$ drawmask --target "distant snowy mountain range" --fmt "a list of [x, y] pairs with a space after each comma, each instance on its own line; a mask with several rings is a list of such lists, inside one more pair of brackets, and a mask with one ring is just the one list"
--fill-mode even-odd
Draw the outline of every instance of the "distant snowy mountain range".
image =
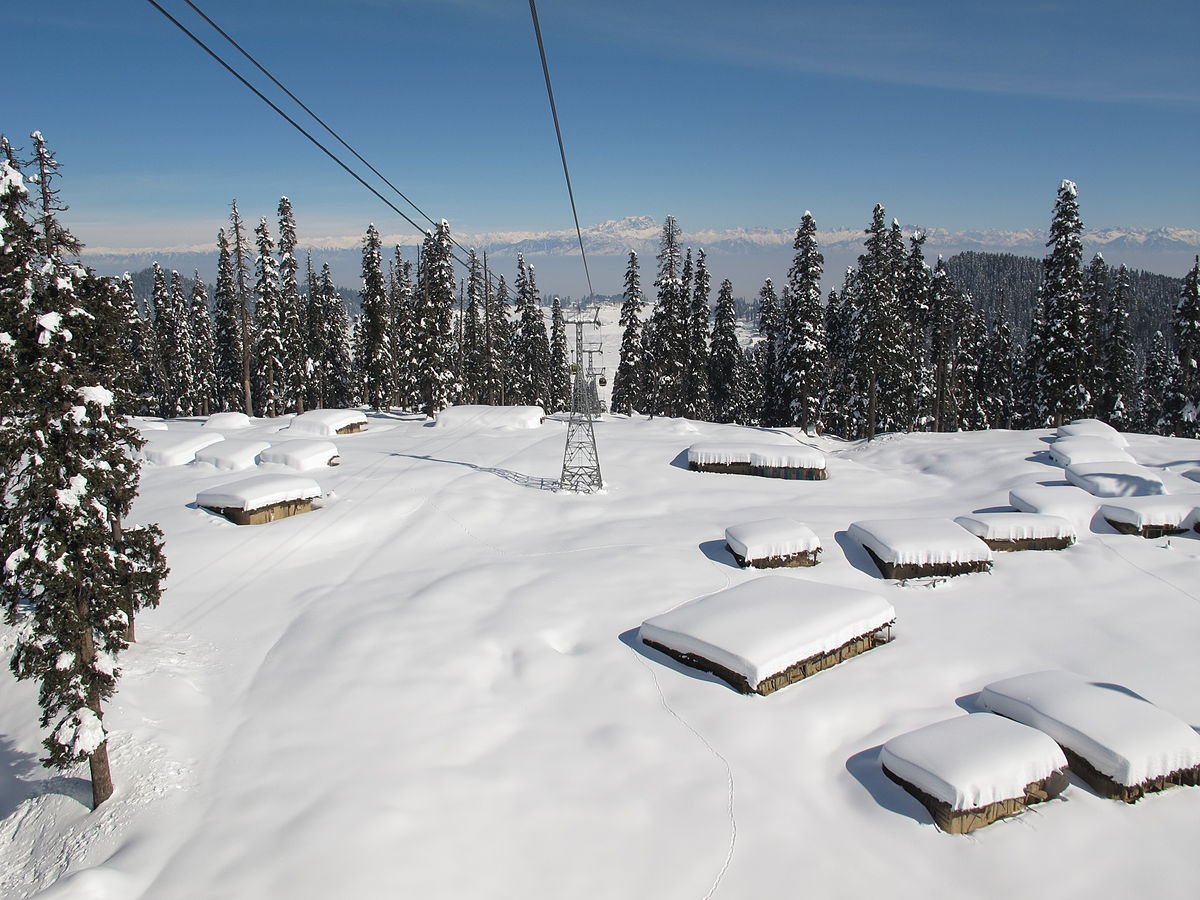
[[[764, 277], [784, 278], [790, 261], [794, 230], [760, 227], [683, 231], [684, 245], [705, 250], [715, 279], [731, 278], [739, 294], [754, 293]], [[536, 267], [542, 290], [577, 294], [586, 291], [578, 258], [578, 241], [573, 229], [551, 231], [455, 233], [458, 243], [487, 253], [500, 272], [512, 268], [518, 252]], [[1138, 229], [1104, 228], [1084, 231], [1085, 254], [1102, 253], [1109, 262], [1181, 277], [1195, 254], [1200, 253], [1200, 230], [1176, 228]], [[627, 252], [635, 249], [641, 257], [644, 283], [651, 282], [662, 223], [648, 215], [606, 221], [583, 229], [584, 244], [592, 267], [593, 285], [598, 293], [619, 293]], [[970, 250], [1040, 257], [1045, 256], [1045, 229], [955, 231], [928, 227], [926, 249], [930, 259]], [[140, 269], [156, 260], [165, 267], [187, 272], [196, 269], [210, 282], [215, 275], [216, 245], [134, 250], [99, 248], [86, 250], [84, 260], [105, 275]], [[361, 235], [301, 239], [318, 265], [327, 261], [342, 284], [356, 284], [360, 260]], [[843, 227], [818, 232], [829, 284], [861, 253], [864, 234], [861, 227]], [[415, 248], [421, 238], [410, 233], [383, 235], [385, 246], [399, 245], [405, 249]], [[906, 236], [916, 230], [913, 226], [903, 226]]]

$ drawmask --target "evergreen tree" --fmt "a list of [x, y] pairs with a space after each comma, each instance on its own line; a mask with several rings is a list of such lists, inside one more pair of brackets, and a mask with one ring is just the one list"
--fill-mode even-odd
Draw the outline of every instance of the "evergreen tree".
[[[780, 364], [780, 350], [783, 344], [784, 321], [780, 301], [776, 294], [772, 280], [767, 278], [759, 294], [759, 333], [762, 339], [755, 347], [757, 367], [762, 384], [762, 398], [763, 406], [756, 419], [764, 425], [773, 427], [788, 424], [789, 413]], [[785, 297], [785, 301], [790, 303], [790, 298]]]
[[1008, 429], [1013, 427], [1015, 415], [1014, 380], [1014, 363], [1011, 333], [1005, 316], [997, 316], [990, 329], [984, 344], [980, 366], [978, 393], [987, 428]]
[[903, 265], [899, 295], [902, 324], [900, 352], [904, 366], [905, 376], [902, 380], [898, 416], [911, 430], [926, 430], [932, 425], [932, 399], [930, 351], [930, 303], [931, 271], [924, 257], [923, 248], [926, 238], [925, 233], [917, 232], [909, 238], [910, 249]]
[[504, 276], [500, 276], [494, 291], [488, 277], [486, 255], [484, 265], [484, 305], [483, 328], [484, 361], [481, 372], [481, 402], [493, 405], [507, 404], [509, 375], [508, 361], [511, 353], [512, 329], [508, 317], [509, 300], [507, 283]]
[[26, 386], [19, 379], [22, 352], [29, 348], [22, 340], [27, 316], [33, 305], [32, 289], [35, 259], [35, 232], [27, 217], [30, 204], [25, 178], [11, 146], [5, 137], [0, 136], [0, 229], [0, 424], [21, 406]]
[[[550, 358], [550, 400], [551, 406], [548, 412], [566, 411], [570, 409], [572, 381], [569, 365], [565, 322], [559, 298], [555, 296], [552, 301], [551, 314]], [[583, 360], [577, 360], [576, 364], [582, 366]]]
[[391, 343], [395, 375], [394, 398], [397, 405], [407, 410], [417, 406], [417, 393], [413, 351], [414, 333], [414, 296], [412, 280], [412, 264], [403, 258], [400, 247], [396, 246], [389, 281], [389, 295], [392, 339]]
[[315, 407], [342, 408], [354, 405], [356, 398], [351, 352], [351, 335], [346, 309], [334, 286], [328, 264], [324, 264], [320, 276], [313, 279], [315, 286], [311, 291], [312, 301], [310, 323], [311, 344], [314, 356], [311, 382], [316, 388]]
[[285, 196], [280, 199], [278, 207], [279, 241], [277, 250], [279, 258], [279, 298], [281, 354], [280, 389], [284, 407], [300, 413], [304, 411], [307, 388], [306, 383], [311, 362], [304, 318], [305, 307], [300, 294], [296, 253], [297, 240], [295, 219], [289, 199]]
[[1081, 264], [1082, 254], [1082, 225], [1078, 210], [1077, 189], [1074, 183], [1064, 180], [1059, 189], [1047, 246], [1052, 248], [1044, 263], [1043, 282], [1039, 289], [1039, 314], [1035, 334], [1037, 354], [1031, 380], [1034, 396], [1031, 425], [1059, 425], [1086, 412], [1090, 404], [1087, 386], [1088, 367], [1087, 322], [1083, 299]]
[[267, 220], [264, 216], [255, 230], [257, 253], [255, 267], [256, 279], [255, 288], [256, 308], [254, 358], [257, 364], [255, 374], [255, 396], [259, 405], [258, 414], [273, 417], [283, 412], [283, 365], [282, 322], [280, 304], [278, 268], [273, 254], [274, 244], [270, 236]]
[[744, 369], [743, 356], [737, 334], [736, 312], [731, 281], [725, 279], [719, 287], [709, 351], [709, 380], [711, 388], [712, 415], [715, 422], [730, 423], [741, 421], [745, 413], [745, 402], [744, 389], [740, 379]]
[[853, 299], [857, 290], [857, 272], [849, 267], [844, 275], [842, 292], [831, 290], [825, 309], [824, 320], [829, 358], [826, 383], [822, 404], [826, 430], [844, 437], [856, 437], [861, 431], [864, 422], [861, 413], [864, 408], [852, 365], [856, 340], [855, 306]]
[[230, 246], [225, 232], [222, 228], [218, 233], [218, 265], [214, 300], [215, 304], [213, 332], [217, 398], [217, 408], [223, 410], [237, 410], [245, 401], [242, 378], [245, 333], [243, 329], [243, 310], [239, 296]]
[[664, 223], [658, 256], [659, 272], [654, 284], [657, 290], [657, 302], [647, 330], [647, 337], [644, 341], [642, 396], [651, 415], [680, 416], [683, 410], [684, 374], [687, 351], [687, 317], [681, 268], [680, 231], [673, 216], [668, 216]]
[[419, 393], [425, 414], [432, 417], [447, 406], [462, 390], [454, 372], [454, 339], [453, 312], [455, 297], [455, 283], [452, 265], [452, 246], [449, 225], [443, 218], [434, 232], [428, 232], [423, 243], [414, 326], [414, 351]]
[[254, 331], [254, 321], [248, 284], [249, 248], [235, 199], [231, 205], [230, 230], [232, 241], [230, 248], [230, 259], [232, 272], [231, 287], [233, 294], [233, 303], [239, 323], [241, 359], [242, 407], [244, 413], [249, 416], [254, 415], [252, 380], [254, 372], [254, 349], [259, 341]]
[[1103, 316], [1102, 347], [1102, 375], [1098, 413], [1104, 421], [1121, 431], [1133, 430], [1137, 423], [1137, 357], [1132, 345], [1129, 323], [1128, 301], [1130, 286], [1129, 271], [1123, 264], [1118, 270], [1108, 304]]
[[527, 266], [522, 255], [518, 254], [518, 272], [516, 281], [517, 299], [520, 317], [515, 341], [513, 362], [516, 382], [518, 402], [525, 405], [538, 405], [549, 411], [550, 347], [545, 325], [545, 320], [538, 303], [538, 296], [533, 266]]
[[10, 277], [0, 278], [7, 341], [0, 341], [0, 356], [10, 367], [0, 367], [17, 389], [5, 398], [4, 415], [0, 417], [0, 601], [8, 623], [16, 628], [11, 668], [18, 679], [38, 681], [42, 728], [46, 728], [44, 765], [62, 770], [88, 760], [95, 808], [113, 791], [102, 705], [115, 692], [118, 655], [126, 647], [133, 614], [157, 603], [166, 570], [158, 528], [124, 529], [122, 523], [137, 493], [138, 469], [129, 452], [140, 445], [140, 434], [126, 422], [129, 396], [118, 374], [118, 349], [129, 341], [120, 328], [127, 314], [117, 286], [62, 259], [81, 246], [56, 219], [53, 159], [36, 133], [42, 213], [33, 229], [8, 217], [23, 214], [19, 171], [7, 160], [0, 171], [0, 203], [6, 216], [0, 222], [0, 276], [25, 271], [29, 276], [17, 291]]
[[191, 368], [192, 395], [190, 403], [193, 414], [208, 416], [215, 410], [216, 397], [215, 350], [211, 315], [209, 310], [207, 290], [197, 270], [194, 275], [192, 296], [190, 302], [188, 329], [191, 342]]
[[480, 403], [481, 399], [487, 351], [484, 339], [485, 293], [482, 263], [475, 250], [470, 249], [467, 262], [468, 274], [466, 286], [466, 306], [462, 316], [462, 376], [464, 401], [468, 403]]
[[783, 394], [782, 403], [787, 410], [787, 424], [795, 424], [807, 431], [820, 427], [821, 395], [828, 358], [821, 302], [821, 282], [824, 259], [818, 248], [815, 220], [810, 212], [806, 211], [798, 228], [793, 245], [795, 253], [788, 277], [788, 303], [784, 313], [782, 352], [779, 361]]
[[1103, 393], [1106, 375], [1105, 370], [1107, 316], [1110, 304], [1109, 269], [1102, 255], [1097, 252], [1083, 273], [1083, 294], [1082, 303], [1085, 315], [1084, 384], [1087, 389], [1090, 403], [1085, 412], [1089, 415], [1095, 415]]
[[162, 392], [162, 379], [159, 372], [157, 347], [152, 327], [141, 315], [132, 279], [127, 272], [115, 287], [127, 342], [122, 364], [128, 374], [128, 388], [130, 395], [130, 411], [136, 415], [155, 415], [159, 407], [159, 398]]
[[1175, 310], [1174, 326], [1178, 363], [1178, 373], [1176, 379], [1178, 401], [1172, 411], [1175, 435], [1195, 438], [1200, 436], [1200, 256], [1197, 256], [1194, 265], [1185, 277], [1179, 300]]
[[641, 314], [644, 307], [644, 299], [641, 292], [639, 263], [637, 253], [631, 249], [625, 275], [623, 299], [619, 322], [623, 330], [617, 370], [614, 377], [611, 405], [613, 412], [631, 414], [641, 408], [640, 386], [641, 380], [641, 339], [642, 325]]
[[[853, 301], [856, 321], [854, 349], [851, 364], [855, 379], [861, 386], [865, 407], [865, 420], [860, 435], [869, 439], [881, 430], [902, 427], [897, 411], [899, 373], [904, 366], [904, 343], [900, 335], [902, 319], [899, 307], [899, 280], [903, 248], [898, 229], [885, 227], [884, 206], [876, 205], [871, 226], [866, 230], [865, 253], [860, 255], [857, 289], [849, 298]], [[848, 299], [843, 291], [843, 303]]]
[[361, 298], [364, 358], [360, 364], [365, 381], [365, 402], [376, 410], [391, 406], [392, 393], [396, 380], [390, 337], [390, 307], [382, 267], [381, 242], [377, 229], [370, 224], [363, 241]]
[[192, 364], [193, 349], [190, 328], [188, 304], [184, 295], [182, 279], [177, 271], [171, 271], [169, 286], [165, 285], [163, 270], [154, 264], [154, 324], [163, 378], [163, 391], [160, 402], [160, 414], [167, 417], [193, 415], [191, 403], [194, 390]]
[[764, 383], [762, 369], [762, 356], [751, 347], [747, 347], [741, 354], [737, 382], [739, 386], [739, 410], [736, 420], [739, 424], [754, 426], [762, 425], [761, 414], [766, 404]]
[[1139, 384], [1140, 431], [1150, 434], [1170, 435], [1173, 431], [1170, 413], [1173, 405], [1172, 393], [1178, 382], [1178, 360], [1171, 352], [1162, 333], [1155, 332]]
[[709, 297], [711, 289], [711, 277], [708, 270], [706, 252], [701, 248], [697, 254], [692, 283], [688, 329], [688, 348], [684, 382], [685, 394], [685, 415], [690, 418], [708, 421], [712, 415], [708, 362], [709, 310]]

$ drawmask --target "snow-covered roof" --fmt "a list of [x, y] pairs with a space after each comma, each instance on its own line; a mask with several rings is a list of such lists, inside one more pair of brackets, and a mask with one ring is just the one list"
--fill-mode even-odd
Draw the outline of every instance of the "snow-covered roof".
[[219, 469], [231, 471], [245, 469], [255, 465], [259, 453], [271, 446], [268, 441], [247, 439], [225, 439], [207, 447], [195, 453], [195, 462], [211, 465]]
[[1115, 685], [1102, 685], [1065, 671], [1040, 671], [988, 684], [978, 697], [982, 707], [1041, 730], [1062, 745], [1084, 757], [1096, 769], [1124, 786], [1132, 786], [1181, 769], [1200, 765], [1200, 736], [1184, 721]]
[[1057, 743], [1043, 732], [997, 715], [981, 713], [961, 716], [935, 723], [889, 739], [880, 750], [880, 762], [893, 773], [956, 810], [976, 809], [996, 802], [1024, 797], [1026, 786], [1067, 767], [1065, 755]]
[[164, 431], [168, 430], [168, 426], [166, 422], [160, 419], [153, 418], [133, 417], [129, 417], [129, 423], [143, 432], [152, 431]]
[[219, 430], [232, 430], [246, 428], [252, 425], [251, 419], [243, 412], [221, 412], [210, 415], [207, 420], [203, 423], [203, 427]]
[[819, 537], [808, 526], [791, 518], [779, 517], [730, 526], [725, 532], [726, 541], [734, 552], [745, 559], [754, 560], [814, 551], [821, 548]]
[[1085, 463], [1120, 461], [1133, 462], [1132, 458], [1125, 450], [1106, 438], [1091, 436], [1072, 436], [1058, 439], [1050, 445], [1049, 452], [1052, 458], [1064, 467]]
[[884, 562], [903, 565], [930, 565], [984, 561], [993, 559], [992, 550], [976, 536], [966, 531], [950, 519], [932, 518], [905, 518], [866, 520], [852, 523], [849, 527], [850, 537], [872, 551]]
[[874, 593], [781, 576], [766, 576], [686, 603], [668, 612], [646, 620], [640, 627], [640, 636], [681, 652], [692, 653], [744, 676], [753, 689], [765, 679], [802, 660], [838, 648], [849, 641], [882, 628], [896, 619], [894, 610], [889, 602]]
[[1066, 468], [1067, 481], [1099, 497], [1126, 497], [1165, 494], [1166, 490], [1161, 478], [1152, 470], [1133, 462], [1112, 461], [1108, 462], [1078, 463]]
[[1183, 477], [1200, 483], [1200, 468], [1194, 468], [1182, 473]]
[[1197, 512], [1200, 507], [1200, 494], [1174, 494], [1170, 495], [1132, 497], [1113, 499], [1100, 506], [1100, 513], [1106, 519], [1142, 528], [1149, 526], [1192, 527], [1196, 520]]
[[540, 427], [545, 417], [545, 411], [541, 406], [529, 405], [501, 406], [479, 405], [463, 405], [449, 407], [439, 412], [436, 417], [436, 426], [443, 427], [509, 428], [522, 429]]
[[336, 409], [315, 409], [295, 416], [285, 430], [293, 432], [327, 437], [337, 434], [340, 429], [357, 424], [366, 426], [368, 419], [360, 410]]
[[1069, 519], [1078, 527], [1087, 527], [1101, 502], [1092, 495], [1078, 487], [1071, 485], [1051, 485], [1033, 484], [1016, 487], [1009, 491], [1009, 503], [1019, 511], [1059, 516]]
[[1059, 438], [1084, 436], [1097, 437], [1107, 440], [1123, 448], [1128, 446], [1128, 441], [1123, 435], [1110, 425], [1098, 419], [1079, 419], [1058, 427], [1057, 434]]
[[196, 503], [204, 507], [253, 510], [288, 501], [315, 498], [321, 495], [321, 488], [314, 480], [302, 476], [281, 474], [258, 474], [245, 479], [201, 491], [197, 494]]
[[688, 461], [699, 465], [750, 463], [750, 456], [753, 451], [763, 449], [763, 445], [747, 442], [725, 441], [719, 442], [707, 441], [694, 444], [688, 448]]
[[150, 463], [162, 466], [170, 466], [181, 465], [192, 462], [199, 450], [224, 440], [223, 434], [215, 433], [183, 433], [167, 431], [151, 431], [143, 435], [147, 441], [140, 451], [141, 457]]
[[1076, 527], [1067, 519], [1059, 516], [1036, 513], [1014, 512], [975, 513], [958, 517], [953, 521], [973, 535], [986, 540], [1008, 541], [1071, 538], [1076, 537]]
[[327, 466], [332, 458], [338, 457], [338, 450], [335, 444], [329, 441], [309, 439], [298, 439], [277, 443], [264, 450], [259, 456], [260, 463], [282, 465], [299, 470], [305, 470]]
[[756, 467], [772, 467], [814, 469], [824, 469], [826, 465], [825, 456], [818, 450], [802, 445], [770, 445], [753, 448], [750, 455], [750, 465]]

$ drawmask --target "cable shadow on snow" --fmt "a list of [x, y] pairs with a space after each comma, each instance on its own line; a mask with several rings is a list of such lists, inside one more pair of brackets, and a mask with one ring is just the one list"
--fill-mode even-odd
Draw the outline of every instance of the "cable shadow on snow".
[[464, 461], [441, 459], [427, 455], [392, 453], [392, 457], [406, 458], [465, 467], [482, 473], [494, 475], [519, 486], [553, 492], [558, 490], [560, 481], [556, 478], [547, 478], [528, 475], [511, 470], [495, 467], [487, 467]]
[[710, 540], [697, 545], [706, 558], [715, 563], [728, 566], [741, 571], [741, 567], [733, 556], [724, 540]]
[[638, 628], [632, 628], [619, 635], [619, 640], [649, 663], [671, 669], [694, 680], [711, 683], [725, 688], [736, 693], [735, 689], [725, 681], [710, 673], [684, 665], [673, 658], [643, 643], [640, 638]]
[[932, 816], [922, 804], [886, 776], [879, 761], [879, 756], [882, 745], [878, 745], [853, 755], [846, 762], [845, 767], [847, 771], [872, 797], [880, 807], [898, 815], [903, 816], [923, 825], [935, 825]]

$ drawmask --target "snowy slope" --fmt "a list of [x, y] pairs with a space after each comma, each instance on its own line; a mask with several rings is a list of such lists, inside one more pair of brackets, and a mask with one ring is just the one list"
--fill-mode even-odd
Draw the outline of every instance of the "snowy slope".
[[[607, 418], [595, 426], [608, 490], [600, 496], [559, 495], [541, 488], [560, 468], [565, 424], [557, 417], [532, 430], [436, 429], [411, 416], [371, 416], [368, 432], [338, 437], [341, 466], [308, 471], [326, 494], [316, 511], [262, 526], [239, 527], [193, 506], [197, 492], [230, 479], [210, 466], [145, 467], [135, 519], [162, 524], [171, 571], [161, 608], [144, 614], [108, 716], [117, 792], [97, 813], [86, 810], [87, 782], [41, 770], [33, 687], [6, 681], [0, 706], [0, 895], [9, 898], [332, 898], [794, 898], [798, 884], [829, 897], [1034, 896], [1195, 896], [1193, 847], [1200, 834], [1200, 789], [1174, 789], [1128, 806], [1098, 798], [1076, 779], [1059, 799], [964, 838], [938, 833], [922, 807], [880, 772], [879, 745], [901, 733], [977, 708], [973, 697], [989, 681], [1052, 667], [1128, 687], [1194, 726], [1200, 724], [1200, 534], [1151, 541], [1117, 534], [1100, 520], [1066, 551], [997, 554], [993, 572], [929, 584], [884, 582], [845, 528], [859, 518], [946, 517], [1006, 506], [1009, 489], [1063, 476], [1047, 459], [1048, 432], [889, 436], [868, 444], [805, 438], [827, 456], [829, 481], [805, 482], [688, 472], [685, 449], [699, 440], [792, 440], [789, 434], [665, 419]], [[895, 641], [767, 697], [746, 697], [639, 644], [635, 630], [646, 617], [763, 574], [739, 568], [723, 546], [728, 524], [782, 516], [803, 518], [826, 548], [819, 566], [777, 574], [878, 592], [896, 607]], [[1200, 460], [1200, 442], [1130, 435], [1130, 453], [1179, 492]], [[257, 420], [237, 437], [275, 441], [281, 423]], [[200, 433], [200, 420], [168, 421], [168, 432]]]

